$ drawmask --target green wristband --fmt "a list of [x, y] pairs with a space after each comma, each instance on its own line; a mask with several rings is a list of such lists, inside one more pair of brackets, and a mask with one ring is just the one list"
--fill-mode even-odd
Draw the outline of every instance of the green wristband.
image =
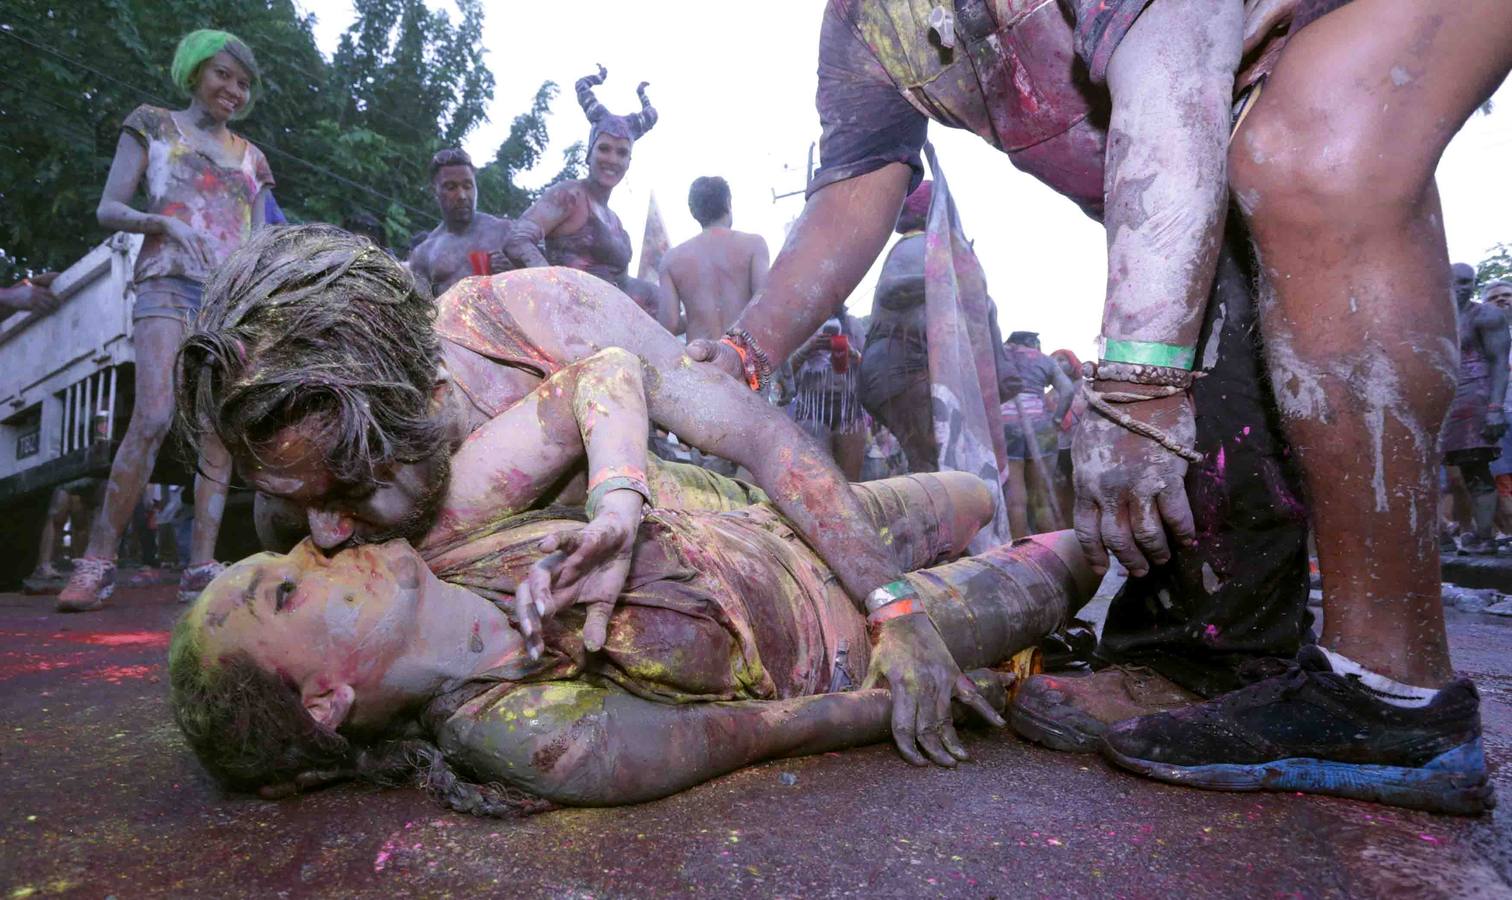
[[1105, 345], [1101, 359], [1108, 362], [1150, 365], [1191, 370], [1195, 361], [1195, 348], [1157, 342], [1116, 340], [1105, 338]]

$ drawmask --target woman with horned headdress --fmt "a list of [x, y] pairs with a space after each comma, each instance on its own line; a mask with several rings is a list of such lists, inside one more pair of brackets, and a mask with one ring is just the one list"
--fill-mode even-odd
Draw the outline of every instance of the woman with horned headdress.
[[652, 284], [630, 276], [627, 271], [633, 253], [629, 235], [609, 206], [609, 196], [628, 170], [634, 142], [656, 125], [658, 114], [645, 95], [646, 81], [637, 87], [641, 111], [623, 116], [611, 114], [597, 99], [592, 89], [607, 78], [607, 70], [600, 64], [597, 74], [585, 76], [576, 82], [576, 95], [590, 123], [588, 177], [551, 186], [522, 216], [504, 249], [518, 267], [565, 266], [585, 271], [619, 287], [652, 316], [656, 316], [656, 289]]

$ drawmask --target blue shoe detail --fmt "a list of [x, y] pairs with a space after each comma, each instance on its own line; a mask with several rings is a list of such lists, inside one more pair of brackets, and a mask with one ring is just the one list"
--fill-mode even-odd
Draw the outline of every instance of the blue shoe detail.
[[1315, 793], [1357, 799], [1434, 812], [1468, 815], [1481, 813], [1495, 806], [1494, 792], [1487, 779], [1482, 742], [1478, 737], [1442, 754], [1417, 768], [1349, 763], [1307, 758], [1291, 758], [1252, 764], [1216, 764], [1180, 766], [1124, 756], [1105, 741], [1101, 749], [1111, 761], [1134, 772], [1172, 784], [1222, 791], [1273, 791]]

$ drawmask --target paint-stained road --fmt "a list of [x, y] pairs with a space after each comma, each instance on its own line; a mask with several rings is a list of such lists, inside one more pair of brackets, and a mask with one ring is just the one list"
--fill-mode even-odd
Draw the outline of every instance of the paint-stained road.
[[759, 766], [657, 803], [627, 809], [559, 811], [520, 821], [473, 820], [442, 811], [416, 792], [344, 786], [281, 804], [219, 794], [199, 772], [167, 715], [164, 699], [166, 633], [178, 611], [164, 588], [122, 591], [105, 612], [64, 618], [51, 612], [51, 599], [0, 594], [0, 898], [72, 894], [82, 896], [301, 896], [488, 895], [582, 897], [692, 894], [758, 896], [1305, 896], [1512, 896], [1511, 783], [1506, 766], [1512, 756], [1512, 623], [1457, 613], [1450, 628], [1458, 666], [1476, 676], [1483, 691], [1487, 749], [1506, 808], [1477, 820], [1443, 818], [1333, 799], [1203, 793], [1147, 783], [1111, 770], [1095, 758], [1053, 754], [1003, 734], [974, 734], [967, 742], [975, 760], [956, 771], [910, 769], [885, 747]]

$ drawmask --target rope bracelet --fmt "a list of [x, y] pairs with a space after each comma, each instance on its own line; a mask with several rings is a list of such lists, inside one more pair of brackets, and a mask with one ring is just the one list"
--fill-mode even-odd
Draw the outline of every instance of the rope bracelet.
[[737, 328], [730, 328], [720, 342], [732, 347], [740, 357], [748, 386], [754, 391], [759, 392], [765, 389], [770, 382], [774, 369], [769, 356], [746, 330]]
[[1148, 395], [1129, 392], [1099, 392], [1092, 388], [1090, 381], [1083, 384], [1083, 393], [1091, 408], [1121, 427], [1154, 441], [1171, 452], [1192, 463], [1200, 463], [1204, 457], [1192, 448], [1183, 446], [1158, 427], [1135, 419], [1113, 407], [1113, 403], [1132, 403], [1174, 396], [1185, 392], [1185, 388], [1172, 385], [1162, 386], [1154, 393]]
[[625, 475], [616, 475], [602, 480], [590, 490], [585, 505], [585, 511], [590, 522], [596, 515], [597, 509], [604, 496], [615, 490], [629, 490], [639, 494], [646, 506], [652, 505], [651, 490], [645, 480]]

